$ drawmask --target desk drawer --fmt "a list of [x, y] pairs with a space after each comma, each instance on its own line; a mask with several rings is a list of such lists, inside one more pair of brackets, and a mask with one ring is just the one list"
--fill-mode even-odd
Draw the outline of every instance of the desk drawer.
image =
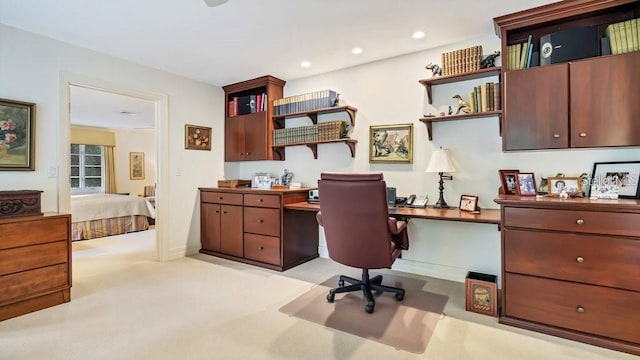
[[636, 343], [640, 343], [640, 297], [640, 293], [636, 292], [548, 279], [513, 274], [507, 273], [505, 277], [505, 294], [506, 305], [504, 310], [506, 316], [513, 317], [618, 339]]
[[250, 194], [245, 194], [245, 206], [265, 207], [270, 208], [281, 208], [280, 195]]
[[69, 217], [44, 217], [36, 221], [31, 221], [27, 222], [19, 221], [7, 223], [0, 225], [0, 250], [23, 246], [53, 242], [69, 239]]
[[59, 264], [51, 266], [0, 276], [0, 304], [9, 300], [54, 288], [69, 285], [68, 264]]
[[280, 228], [281, 224], [280, 217], [280, 210], [278, 209], [261, 208], [253, 207], [244, 207], [244, 232], [279, 237], [280, 235]]
[[243, 195], [241, 194], [231, 193], [217, 192], [201, 191], [201, 202], [210, 203], [222, 204], [239, 205], [243, 205]]
[[503, 223], [505, 227], [512, 227], [553, 230], [572, 232], [612, 235], [635, 236], [640, 236], [640, 214], [611, 212], [572, 210], [538, 209], [527, 208], [505, 207]]
[[504, 235], [504, 263], [505, 271], [608, 286], [640, 291], [640, 240], [626, 238], [552, 232], [503, 229]]
[[244, 256], [249, 259], [276, 265], [280, 265], [280, 239], [281, 238], [254, 234], [244, 234]]
[[4, 250], [0, 250], [0, 275], [4, 275], [51, 265], [65, 263], [68, 261], [68, 241], [59, 241], [57, 242], [49, 243]]

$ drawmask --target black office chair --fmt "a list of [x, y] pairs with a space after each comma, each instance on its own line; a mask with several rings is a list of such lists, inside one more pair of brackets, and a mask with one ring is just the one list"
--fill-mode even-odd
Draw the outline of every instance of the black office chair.
[[[362, 269], [362, 279], [357, 279], [341, 275], [338, 283], [339, 287], [331, 290], [327, 297], [327, 302], [334, 302], [335, 294], [362, 290], [367, 302], [364, 310], [369, 313], [374, 312], [375, 302], [372, 291], [393, 292], [397, 301], [403, 300], [405, 293], [404, 289], [382, 285], [382, 275], [369, 278], [369, 269], [390, 268], [403, 249], [408, 249], [406, 222], [389, 217], [386, 195], [386, 184], [381, 173], [364, 174], [344, 173], [322, 173], [318, 185], [321, 196], [320, 211], [317, 215], [318, 223], [323, 226], [330, 258], [345, 265]], [[352, 285], [345, 286], [345, 282]]]

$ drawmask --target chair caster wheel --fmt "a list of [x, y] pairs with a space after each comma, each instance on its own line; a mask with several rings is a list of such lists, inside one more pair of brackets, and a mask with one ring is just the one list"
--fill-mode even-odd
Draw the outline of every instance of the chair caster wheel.
[[341, 287], [343, 287], [345, 283], [345, 281], [343, 280], [339, 280], [338, 282], [338, 286]]
[[327, 296], [327, 302], [332, 303], [333, 303], [335, 298], [335, 294], [333, 293], [329, 293]]
[[402, 301], [404, 299], [404, 295], [406, 294], [403, 293], [396, 293], [395, 295], [395, 299], [398, 301]]
[[370, 314], [373, 313], [375, 304], [368, 304], [366, 305], [365, 306], [365, 311]]

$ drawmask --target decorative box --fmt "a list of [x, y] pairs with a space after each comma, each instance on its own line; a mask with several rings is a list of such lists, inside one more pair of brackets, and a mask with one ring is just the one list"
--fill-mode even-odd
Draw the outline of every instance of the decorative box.
[[232, 180], [218, 180], [218, 187], [223, 188], [227, 188], [246, 187], [250, 187], [251, 185], [251, 180], [241, 180], [236, 179]]
[[492, 275], [474, 272], [468, 272], [465, 282], [466, 288], [466, 310], [492, 316], [498, 316], [498, 302], [496, 276]]
[[42, 191], [38, 190], [17, 190], [13, 191], [0, 191], [0, 217], [8, 217], [33, 216], [42, 215], [41, 208], [41, 195]]

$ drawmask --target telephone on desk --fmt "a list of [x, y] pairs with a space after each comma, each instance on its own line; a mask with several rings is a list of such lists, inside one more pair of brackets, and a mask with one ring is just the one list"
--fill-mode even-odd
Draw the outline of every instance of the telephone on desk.
[[422, 208], [426, 207], [426, 205], [428, 201], [428, 196], [424, 195], [425, 196], [416, 197], [416, 194], [412, 194], [408, 197], [396, 197], [396, 201], [395, 204], [397, 206], [404, 206], [409, 207]]

